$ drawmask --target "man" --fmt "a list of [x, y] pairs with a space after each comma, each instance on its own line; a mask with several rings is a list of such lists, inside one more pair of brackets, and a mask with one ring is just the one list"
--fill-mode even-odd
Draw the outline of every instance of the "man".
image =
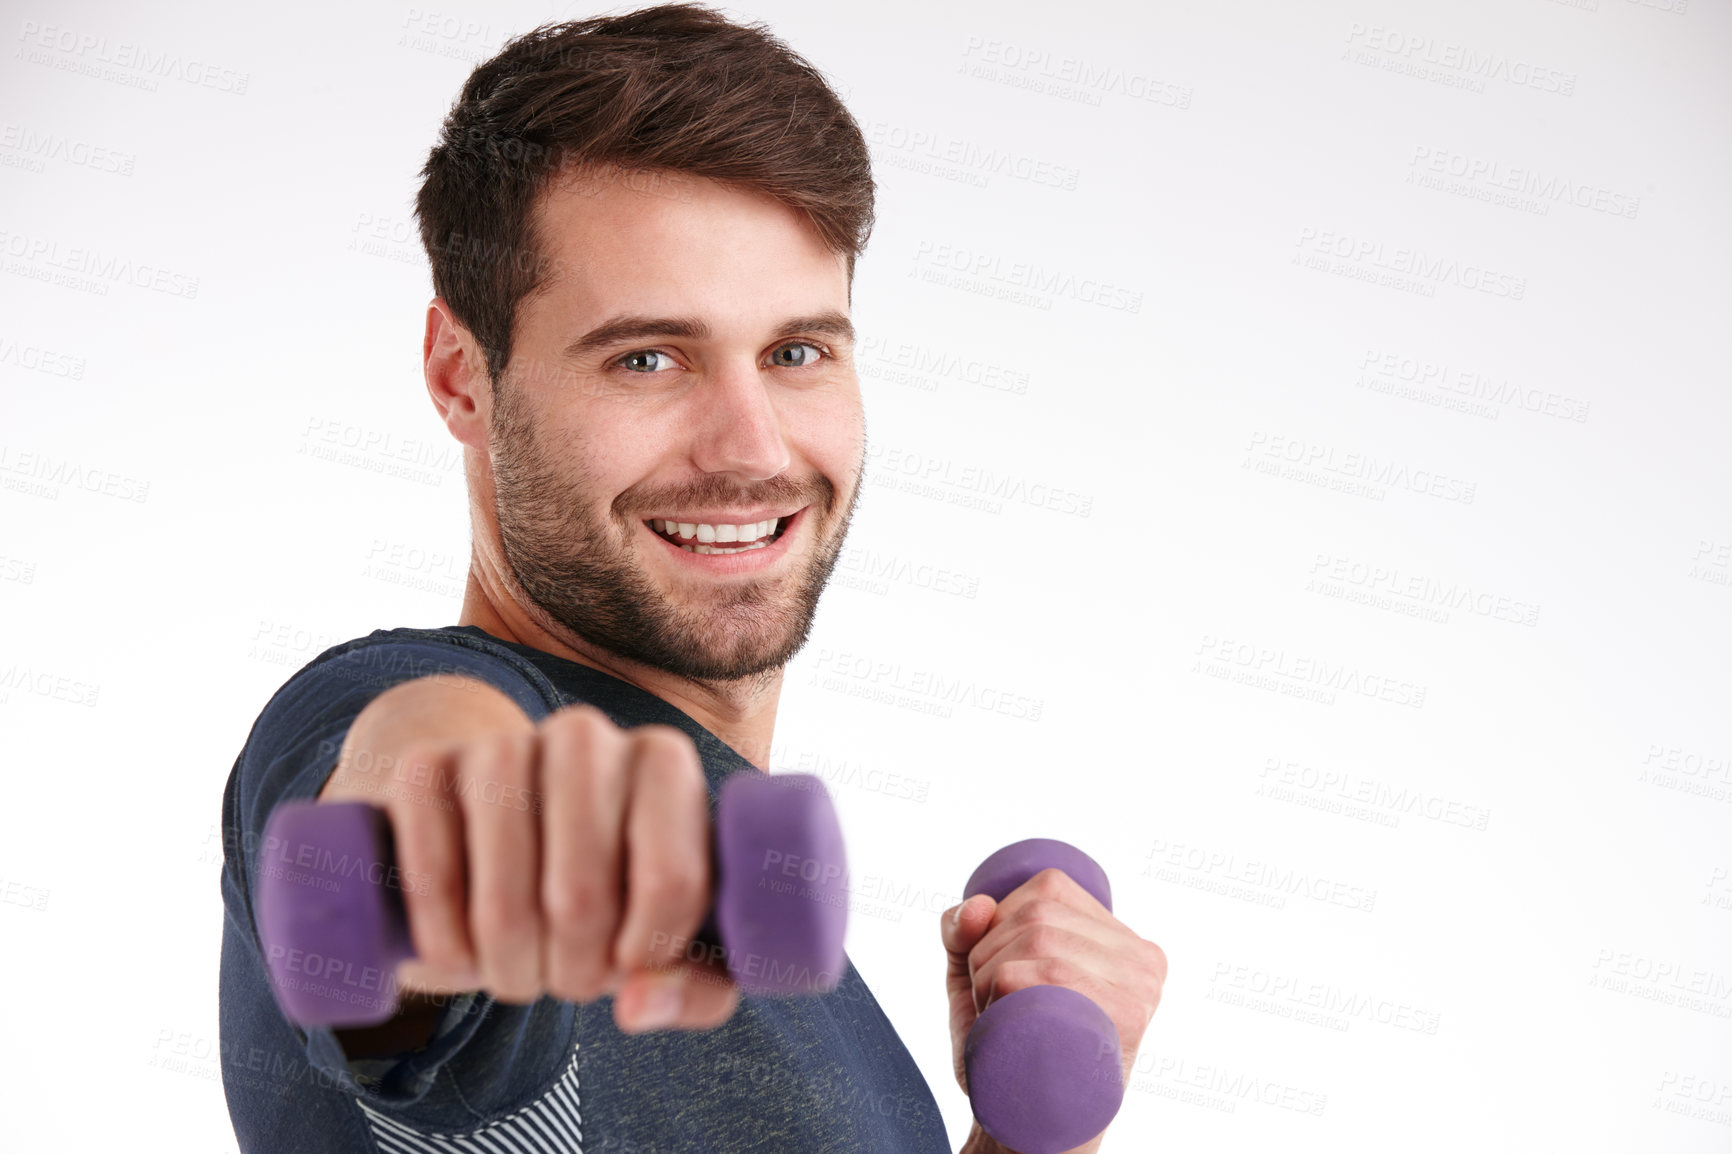
[[[259, 716], [226, 788], [221, 1020], [225, 1090], [243, 1151], [938, 1151], [949, 1147], [930, 1089], [852, 963], [828, 995], [742, 1000], [720, 963], [683, 950], [704, 919], [710, 891], [707, 823], [718, 785], [731, 773], [764, 771], [785, 663], [800, 649], [845, 535], [861, 482], [866, 437], [849, 321], [853, 265], [873, 222], [869, 158], [858, 127], [818, 75], [766, 32], [684, 4], [540, 29], [511, 43], [470, 77], [425, 168], [417, 209], [438, 295], [427, 311], [424, 370], [432, 402], [466, 454], [474, 553], [457, 626], [379, 631], [328, 650], [286, 682]], [[300, 1031], [277, 1012], [266, 981], [251, 901], [265, 819], [282, 800], [367, 800], [388, 812], [416, 956], [398, 971], [405, 997], [395, 1018], [373, 1029]], [[973, 1019], [992, 998], [1035, 983], [1065, 984], [1093, 996], [1119, 1027], [1128, 1069], [1158, 1000], [1166, 959], [1058, 871], [1047, 871], [999, 903], [981, 896], [945, 914], [953, 1060]], [[967, 1149], [998, 1149], [977, 1129]]]

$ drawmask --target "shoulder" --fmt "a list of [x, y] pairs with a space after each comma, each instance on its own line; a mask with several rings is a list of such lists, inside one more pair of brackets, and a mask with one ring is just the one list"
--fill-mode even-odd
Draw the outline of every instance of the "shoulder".
[[433, 628], [405, 627], [378, 630], [325, 649], [295, 673], [276, 692], [261, 714], [260, 723], [290, 715], [334, 709], [358, 711], [367, 701], [401, 682], [439, 674], [462, 675], [484, 681], [507, 693], [534, 718], [561, 706], [562, 696], [543, 670], [516, 649], [468, 625]]

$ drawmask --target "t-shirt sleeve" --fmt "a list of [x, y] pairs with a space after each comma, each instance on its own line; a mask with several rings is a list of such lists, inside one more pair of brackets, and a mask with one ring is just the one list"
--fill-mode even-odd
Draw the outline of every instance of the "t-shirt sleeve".
[[[231, 916], [248, 929], [249, 949], [263, 974], [262, 952], [253, 907], [253, 881], [266, 822], [277, 804], [316, 797], [332, 773], [350, 725], [369, 702], [393, 685], [438, 673], [463, 675], [481, 680], [505, 693], [536, 722], [561, 705], [559, 692], [533, 663], [501, 645], [468, 635], [415, 630], [382, 631], [326, 651], [284, 683], [261, 712], [233, 769], [225, 799], [225, 899]], [[330, 1027], [295, 1028], [311, 1067], [342, 1082], [356, 1081], [380, 1104], [410, 1104], [426, 1091], [438, 1069], [464, 1047], [489, 1012], [491, 1001], [484, 993], [453, 997], [428, 1044], [420, 1049], [390, 1059], [350, 1059]]]

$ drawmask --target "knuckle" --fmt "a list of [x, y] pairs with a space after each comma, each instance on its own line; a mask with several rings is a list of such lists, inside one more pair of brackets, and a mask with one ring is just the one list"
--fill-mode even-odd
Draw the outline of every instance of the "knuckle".
[[535, 939], [536, 934], [532, 911], [521, 904], [497, 897], [483, 896], [478, 902], [472, 918], [472, 926], [477, 937], [499, 949]]
[[483, 739], [484, 764], [500, 777], [515, 777], [521, 775], [527, 768], [533, 741], [533, 735], [518, 732], [505, 731], [489, 735]]
[[600, 919], [611, 911], [611, 906], [600, 884], [596, 880], [579, 877], [564, 877], [548, 883], [544, 889], [543, 902], [552, 932], [563, 938], [581, 933], [586, 924]]
[[[512, 780], [516, 773], [516, 763], [523, 760], [515, 756], [514, 735], [499, 733], [491, 733], [474, 738], [462, 748], [459, 758], [459, 771], [467, 782], [503, 782]], [[464, 798], [472, 803], [477, 798], [477, 790], [462, 790]]]
[[1048, 867], [1035, 874], [1027, 883], [1034, 894], [1042, 898], [1050, 900], [1055, 899], [1070, 887], [1075, 885], [1064, 872], [1054, 867]]
[[423, 888], [419, 896], [421, 900], [415, 904], [432, 913], [448, 915], [461, 909], [464, 897], [462, 881], [453, 870], [435, 870], [426, 872], [422, 880]]
[[692, 907], [703, 905], [707, 897], [708, 879], [708, 865], [696, 858], [683, 858], [664, 863], [644, 875], [637, 884], [647, 905], [657, 911], [677, 911], [683, 913]]
[[1024, 947], [1029, 954], [1040, 957], [1054, 957], [1060, 954], [1069, 943], [1070, 934], [1047, 923], [1035, 922], [1022, 935]]
[[419, 962], [435, 972], [450, 973], [465, 969], [470, 964], [457, 940], [447, 935], [442, 934], [424, 944], [418, 941], [416, 945]]
[[1067, 986], [1073, 985], [1083, 977], [1083, 972], [1077, 964], [1065, 958], [1050, 957], [1037, 960], [1034, 964], [1035, 971], [1041, 976], [1043, 984]]
[[702, 781], [702, 768], [695, 744], [686, 733], [669, 725], [652, 724], [632, 729], [630, 733], [640, 772], [650, 773], [676, 780], [682, 778]]
[[539, 726], [541, 730], [556, 732], [565, 737], [578, 739], [599, 738], [608, 730], [615, 728], [605, 713], [597, 706], [587, 703], [575, 703], [561, 708], [548, 715]]
[[543, 758], [543, 777], [578, 784], [580, 789], [593, 789], [602, 783], [621, 776], [625, 767], [624, 746], [592, 725], [560, 738], [546, 738], [546, 754]]
[[685, 731], [675, 726], [664, 723], [650, 723], [633, 728], [630, 732], [641, 741], [671, 750], [696, 752], [695, 744]]
[[457, 861], [462, 849], [453, 843], [452, 835], [437, 822], [423, 814], [419, 806], [405, 805], [392, 809], [390, 820], [397, 860], [402, 870], [402, 894], [406, 907], [425, 916], [447, 914], [461, 909], [465, 896], [465, 883]]
[[425, 764], [439, 759], [449, 751], [452, 743], [442, 740], [422, 737], [409, 739], [399, 750], [398, 759], [405, 765]]
[[972, 982], [974, 1000], [976, 1007], [983, 1008], [993, 1000], [995, 992], [999, 987], [999, 972], [989, 973], [983, 972], [976, 975]]
[[1045, 983], [1034, 963], [1026, 960], [1012, 960], [993, 967], [979, 976], [976, 983], [982, 1005], [989, 1004], [1031, 986]]
[[447, 783], [446, 766], [454, 747], [449, 744], [418, 738], [401, 748], [390, 766], [380, 766], [390, 771], [389, 785], [396, 787], [387, 796], [394, 821], [400, 812], [413, 813], [418, 805], [425, 805], [429, 798], [437, 797]]
[[1081, 970], [1068, 960], [1055, 958], [1021, 958], [1000, 964], [988, 977], [987, 986], [996, 998], [1037, 985], [1073, 986], [1083, 975]]
[[1042, 894], [1037, 890], [1036, 895], [1025, 901], [1020, 902], [1004, 917], [1004, 923], [1019, 929], [1024, 929], [1045, 924], [1062, 911], [1062, 903]]

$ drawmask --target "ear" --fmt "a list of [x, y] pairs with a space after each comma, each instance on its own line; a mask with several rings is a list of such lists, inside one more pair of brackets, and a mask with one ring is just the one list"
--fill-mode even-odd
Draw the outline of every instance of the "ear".
[[488, 423], [492, 398], [491, 384], [480, 346], [442, 298], [434, 298], [428, 307], [423, 347], [425, 380], [430, 396], [441, 418], [456, 441], [484, 452], [488, 449]]

